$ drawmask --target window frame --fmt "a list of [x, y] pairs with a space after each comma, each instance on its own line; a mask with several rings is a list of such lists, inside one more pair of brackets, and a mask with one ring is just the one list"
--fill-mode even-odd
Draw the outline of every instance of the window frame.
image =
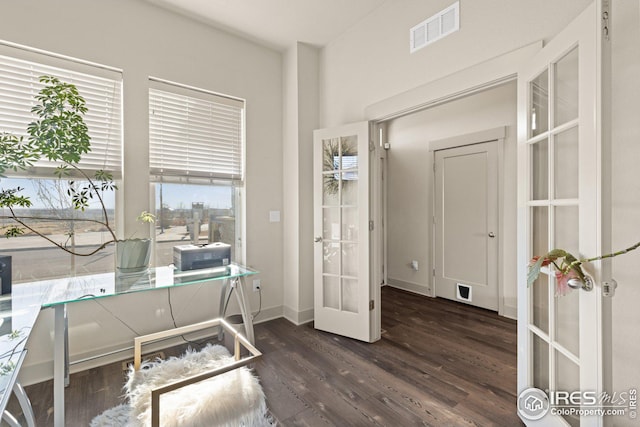
[[[150, 204], [151, 212], [157, 212], [156, 199], [156, 185], [160, 183], [177, 184], [212, 185], [227, 185], [233, 188], [233, 204], [235, 227], [234, 262], [243, 263], [246, 258], [245, 232], [246, 228], [246, 218], [245, 213], [246, 209], [245, 186], [246, 164], [246, 103], [244, 99], [183, 84], [173, 82], [149, 76], [149, 116], [150, 120], [149, 133], [149, 154], [150, 160], [149, 164]], [[217, 102], [227, 105], [235, 106], [240, 109], [240, 129], [238, 142], [240, 159], [239, 163], [240, 173], [225, 177], [224, 174], [208, 173], [198, 173], [198, 171], [182, 170], [175, 168], [164, 170], [152, 166], [151, 117], [152, 113], [151, 100], [151, 90], [164, 91], [187, 97], [193, 97], [211, 102]], [[154, 243], [153, 259], [156, 266], [156, 252]]]
[[[16, 113], [6, 117], [15, 118], [20, 121], [5, 125], [0, 120], [0, 131], [27, 137], [26, 127], [36, 117], [29, 113], [35, 102], [33, 98], [44, 85], [38, 81], [41, 75], [54, 75], [66, 83], [74, 83], [86, 101], [89, 111], [84, 117], [92, 139], [92, 152], [85, 154], [78, 166], [90, 175], [101, 169], [109, 170], [117, 184], [122, 177], [123, 163], [123, 130], [124, 126], [123, 103], [123, 70], [0, 40], [0, 59], [6, 67], [4, 72], [8, 79], [6, 94], [22, 93], [18, 98]], [[59, 179], [54, 175], [55, 168], [60, 162], [53, 162], [43, 159], [25, 170], [7, 170], [4, 175], [8, 179], [41, 180], [54, 181]], [[17, 276], [18, 272], [14, 270], [14, 283], [27, 281], [52, 279], [60, 276], [55, 267], [33, 276]], [[68, 270], [65, 274], [92, 274], [91, 270], [81, 273], [78, 269], [85, 264], [74, 256], [69, 256]], [[42, 239], [42, 244], [32, 248], [53, 251], [56, 260], [62, 251]], [[100, 88], [101, 80], [108, 80], [103, 87], [106, 91], [111, 83], [113, 89], [111, 97], [106, 96], [107, 92], [93, 92], [86, 89]], [[108, 123], [104, 138], [96, 138], [95, 124], [101, 125], [103, 121]], [[118, 202], [118, 197], [113, 194], [113, 220], [123, 208]], [[15, 91], [14, 82], [21, 82], [30, 89], [23, 91]], [[11, 243], [3, 252], [12, 253]], [[108, 99], [108, 102], [96, 103], [96, 99]], [[109, 112], [103, 118], [95, 112]], [[95, 273], [104, 273], [103, 269], [98, 268]], [[11, 185], [0, 184], [4, 188], [11, 188]], [[20, 73], [30, 67], [33, 71]], [[2, 108], [10, 108], [9, 102]], [[64, 180], [75, 179], [72, 175]], [[38, 265], [44, 265], [41, 258]], [[118, 223], [112, 226], [117, 230]], [[31, 101], [28, 105], [23, 101]]]

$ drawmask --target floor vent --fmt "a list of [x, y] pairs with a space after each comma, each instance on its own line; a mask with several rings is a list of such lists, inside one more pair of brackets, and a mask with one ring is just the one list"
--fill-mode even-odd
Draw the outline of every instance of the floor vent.
[[457, 2], [440, 12], [434, 15], [410, 29], [410, 52], [412, 53], [454, 32], [459, 30], [459, 2]]
[[458, 283], [456, 287], [457, 287], [457, 299], [463, 301], [471, 302], [472, 300], [472, 288], [469, 286]]

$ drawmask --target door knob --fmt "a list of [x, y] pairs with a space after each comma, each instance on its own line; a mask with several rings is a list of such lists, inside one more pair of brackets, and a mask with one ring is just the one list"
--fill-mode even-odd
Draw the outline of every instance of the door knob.
[[314, 242], [320, 242], [322, 241], [322, 237], [318, 236], [317, 236], [315, 237], [314, 238]]
[[488, 235], [490, 238], [494, 238], [495, 236], [494, 232], [489, 232]]

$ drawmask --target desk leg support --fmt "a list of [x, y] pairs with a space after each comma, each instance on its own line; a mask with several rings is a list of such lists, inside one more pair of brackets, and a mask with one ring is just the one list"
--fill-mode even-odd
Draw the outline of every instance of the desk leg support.
[[28, 427], [36, 427], [35, 418], [31, 403], [24, 389], [20, 383], [16, 382], [13, 387], [13, 391], [19, 403], [26, 421]]
[[252, 315], [249, 304], [246, 298], [244, 288], [245, 284], [244, 277], [240, 277], [236, 282], [234, 286], [236, 292], [236, 296], [241, 312], [245, 329], [246, 338], [251, 344], [255, 345], [254, 329], [253, 326]]
[[[232, 291], [229, 286], [229, 280], [224, 278], [224, 283], [221, 289], [220, 296], [219, 312], [219, 317], [225, 318], [226, 314], [226, 309], [225, 304], [227, 297], [228, 292]], [[223, 327], [219, 326], [218, 341], [222, 341], [224, 332]]]
[[6, 410], [3, 413], [1, 418], [11, 427], [21, 427], [20, 423], [18, 421], [11, 413]]
[[60, 304], [55, 306], [54, 311], [54, 371], [53, 375], [54, 407], [54, 427], [64, 427], [65, 423], [65, 405], [64, 401], [65, 385], [65, 375], [66, 343], [67, 345], [66, 336], [66, 304]]

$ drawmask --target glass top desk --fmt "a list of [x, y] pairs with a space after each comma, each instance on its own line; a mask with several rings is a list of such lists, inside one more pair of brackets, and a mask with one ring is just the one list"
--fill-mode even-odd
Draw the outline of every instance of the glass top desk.
[[26, 421], [29, 427], [35, 426], [35, 418], [29, 401], [22, 387], [17, 379], [21, 367], [27, 352], [26, 343], [41, 307], [34, 304], [13, 303], [12, 295], [1, 295], [0, 300], [0, 416], [12, 426], [19, 425], [17, 419], [5, 409], [13, 391], [17, 397]]
[[[229, 266], [185, 271], [180, 271], [171, 266], [154, 268], [140, 273], [129, 273], [125, 274], [109, 273], [55, 279], [14, 285], [9, 300], [12, 305], [9, 317], [12, 325], [4, 336], [0, 331], [0, 351], [16, 354], [26, 351], [24, 347], [30, 331], [41, 308], [54, 308], [54, 426], [64, 426], [64, 388], [68, 383], [69, 374], [67, 304], [88, 300], [132, 293], [204, 283], [209, 283], [220, 286], [220, 317], [224, 317], [225, 302], [230, 292], [234, 290], [244, 323], [246, 337], [253, 345], [254, 339], [252, 318], [249, 304], [244, 291], [244, 278], [259, 273], [255, 270], [233, 263]], [[12, 331], [22, 331], [24, 340], [10, 341]], [[1, 399], [5, 393], [10, 394], [15, 378], [0, 394]], [[15, 373], [19, 372], [19, 366], [15, 367]], [[4, 344], [6, 340], [7, 346], [6, 350]]]

